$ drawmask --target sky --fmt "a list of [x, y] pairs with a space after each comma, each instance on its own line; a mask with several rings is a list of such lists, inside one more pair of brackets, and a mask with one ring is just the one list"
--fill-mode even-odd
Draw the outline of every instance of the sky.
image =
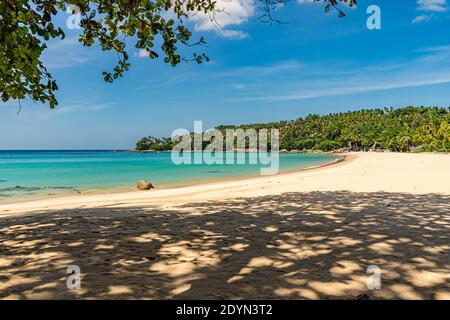
[[[340, 19], [334, 9], [325, 15], [323, 4], [315, 4], [308, 0], [293, 0], [273, 13], [285, 23], [271, 25], [257, 20], [261, 13], [252, 0], [230, 0], [219, 3], [227, 13], [216, 17], [218, 25], [213, 25], [207, 17], [199, 15], [188, 21], [194, 32], [193, 38], [204, 36], [208, 47], [203, 48], [211, 60], [207, 64], [183, 63], [174, 68], [165, 64], [162, 60], [152, 60], [129, 43], [131, 70], [113, 84], [103, 82], [102, 71], [111, 70], [115, 62], [115, 55], [101, 51], [94, 47], [86, 48], [77, 42], [78, 31], [65, 29], [66, 39], [50, 42], [43, 60], [57, 81], [60, 89], [57, 94], [59, 105], [54, 111], [44, 104], [24, 101], [19, 114], [16, 101], [0, 104], [0, 149], [131, 149], [142, 136], [168, 136], [177, 128], [193, 129], [193, 121], [201, 119], [205, 130], [220, 124], [240, 124], [295, 119], [312, 113], [323, 114], [370, 108], [397, 107], [413, 105], [449, 107], [450, 101], [450, 0], [359, 0], [357, 8], [343, 8], [347, 16]], [[369, 30], [366, 23], [370, 15], [366, 11], [370, 5], [378, 5], [381, 10], [381, 29]], [[71, 14], [61, 13], [59, 18], [62, 25]]]

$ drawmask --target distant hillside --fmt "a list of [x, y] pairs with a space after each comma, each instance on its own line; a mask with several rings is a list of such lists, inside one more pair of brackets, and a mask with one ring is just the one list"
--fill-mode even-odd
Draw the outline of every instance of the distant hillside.
[[[398, 109], [380, 109], [364, 110], [325, 115], [312, 115], [294, 120], [262, 124], [252, 124], [235, 126], [231, 125], [221, 125], [216, 128], [222, 131], [229, 128], [237, 129], [258, 128], [278, 128], [280, 132], [280, 149], [293, 150], [317, 150], [328, 151], [346, 148], [356, 151], [374, 149], [379, 149], [403, 152], [410, 151], [427, 151], [450, 152], [450, 108], [406, 107]], [[146, 137], [137, 142], [136, 150], [170, 150], [173, 144], [169, 138], [160, 139], [152, 137]]]

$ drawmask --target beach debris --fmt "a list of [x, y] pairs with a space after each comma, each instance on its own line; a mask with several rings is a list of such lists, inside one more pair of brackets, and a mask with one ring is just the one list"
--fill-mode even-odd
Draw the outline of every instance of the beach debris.
[[137, 183], [137, 188], [140, 190], [148, 190], [154, 188], [153, 184], [150, 182], [146, 180], [139, 180]]
[[366, 294], [358, 294], [360, 295], [356, 296], [356, 300], [370, 300], [370, 296]]

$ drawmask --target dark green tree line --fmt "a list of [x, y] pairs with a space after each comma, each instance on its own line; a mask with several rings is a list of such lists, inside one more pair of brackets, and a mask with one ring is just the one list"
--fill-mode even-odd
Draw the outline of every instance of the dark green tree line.
[[[346, 148], [356, 151], [375, 149], [389, 150], [398, 152], [417, 151], [427, 151], [450, 152], [450, 108], [407, 107], [398, 109], [387, 108], [381, 109], [364, 110], [324, 115], [312, 115], [294, 120], [262, 124], [252, 124], [236, 126], [230, 125], [223, 125], [216, 127], [224, 134], [226, 129], [248, 129], [277, 128], [280, 132], [280, 149], [293, 150], [315, 150], [328, 151]], [[166, 138], [161, 149], [156, 144], [151, 147], [142, 149], [143, 143], [138, 143], [137, 150], [170, 150], [172, 146], [170, 139]]]

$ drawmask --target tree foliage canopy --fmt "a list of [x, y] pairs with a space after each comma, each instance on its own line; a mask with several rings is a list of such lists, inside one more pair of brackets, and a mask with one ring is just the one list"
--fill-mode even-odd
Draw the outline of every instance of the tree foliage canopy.
[[[79, 40], [83, 45], [88, 46], [98, 43], [103, 51], [114, 51], [117, 55], [117, 64], [111, 72], [103, 71], [104, 81], [111, 82], [123, 75], [130, 67], [129, 54], [126, 48], [126, 38], [131, 40], [136, 48], [146, 50], [151, 60], [162, 56], [166, 63], [175, 66], [182, 61], [194, 61], [201, 63], [209, 58], [202, 52], [193, 52], [191, 57], [185, 57], [180, 54], [179, 44], [189, 46], [206, 44], [202, 37], [191, 43], [192, 32], [186, 23], [190, 16], [197, 14], [204, 14], [214, 21], [214, 16], [219, 9], [216, 0], [44, 0], [1, 0], [0, 8], [0, 94], [3, 101], [29, 99], [46, 103], [53, 109], [58, 103], [55, 94], [58, 89], [57, 83], [42, 61], [41, 57], [46, 48], [48, 40], [58, 38], [63, 39], [65, 35], [63, 30], [54, 24], [55, 16], [65, 11], [69, 8], [81, 15], [81, 34]], [[262, 12], [261, 19], [265, 21], [276, 21], [271, 15], [272, 9], [290, 0], [255, 0]], [[343, 15], [342, 10], [337, 6], [341, 2], [353, 7], [358, 0], [313, 0], [317, 2], [324, 2], [326, 12], [334, 7]]]
[[[293, 150], [314, 150], [329, 151], [344, 148], [349, 148], [356, 151], [374, 149], [390, 150], [400, 152], [415, 151], [427, 151], [450, 152], [450, 109], [441, 108], [411, 107], [395, 109], [390, 108], [366, 110], [332, 114], [322, 116], [313, 114], [306, 117], [290, 121], [284, 121], [262, 124], [252, 124], [236, 126], [230, 125], [217, 126], [217, 129], [224, 133], [226, 129], [250, 129], [275, 128], [280, 130], [280, 149]], [[160, 139], [149, 137], [139, 141], [135, 147], [139, 150], [170, 150], [173, 144], [169, 138]]]

